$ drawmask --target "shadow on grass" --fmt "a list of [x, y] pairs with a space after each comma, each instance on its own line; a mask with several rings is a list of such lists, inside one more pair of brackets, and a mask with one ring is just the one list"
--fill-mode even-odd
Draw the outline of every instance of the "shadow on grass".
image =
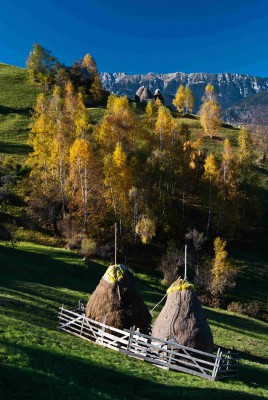
[[[55, 250], [47, 254], [41, 250], [39, 253], [18, 249], [14, 249], [3, 247], [1, 250], [2, 256], [5, 266], [1, 280], [7, 288], [18, 290], [23, 293], [27, 293], [47, 296], [51, 299], [51, 291], [48, 295], [49, 288], [64, 288], [76, 291], [84, 292], [89, 294], [93, 292], [99, 282], [105, 271], [106, 267], [95, 262], [91, 262], [84, 264], [74, 253], [62, 252]], [[145, 283], [137, 278], [137, 285], [142, 292], [146, 293], [146, 300], [154, 302], [159, 301], [161, 294], [157, 293], [155, 288], [149, 281]], [[32, 284], [46, 285], [43, 291], [45, 293], [40, 293], [40, 287], [36, 287]], [[66, 303], [66, 296], [60, 294], [62, 297], [57, 300], [61, 303]], [[62, 262], [60, 258], [65, 258]]]
[[18, 109], [13, 108], [0, 105], [0, 114], [5, 115], [7, 115], [12, 113], [21, 114], [19, 115], [24, 115], [28, 116], [30, 112], [31, 108], [30, 107]]
[[215, 325], [224, 327], [231, 331], [239, 332], [243, 333], [247, 332], [254, 336], [254, 334], [264, 334], [264, 335], [268, 333], [267, 327], [253, 320], [249, 320], [248, 318], [228, 314], [220, 313], [212, 309], [206, 309], [206, 314], [209, 320]]
[[[1, 379], [0, 392], [0, 398], [18, 400], [25, 399], [36, 399], [40, 400], [49, 399], [65, 400], [84, 399], [116, 399], [125, 400], [146, 399], [173, 400], [178, 397], [185, 399], [201, 399], [214, 400], [218, 397], [225, 399], [258, 400], [262, 397], [242, 392], [215, 388], [217, 383], [208, 383], [208, 388], [192, 387], [186, 387], [174, 384], [170, 385], [156, 382], [153, 374], [151, 379], [145, 379], [139, 376], [135, 376], [135, 370], [139, 361], [135, 360], [127, 360], [129, 369], [133, 368], [133, 374], [120, 371], [118, 365], [113, 365], [114, 356], [110, 361], [110, 365], [100, 365], [97, 361], [76, 357], [66, 354], [58, 354], [42, 349], [12, 345], [2, 341], [0, 344], [8, 348], [8, 353], [18, 355], [27, 361], [27, 365], [20, 367], [9, 365], [0, 366]], [[163, 379], [170, 371], [159, 371]], [[122, 356], [118, 355], [124, 363]], [[151, 369], [157, 367], [147, 366]], [[183, 377], [179, 373], [178, 378]]]
[[25, 156], [29, 154], [32, 149], [29, 145], [16, 143], [6, 142], [0, 142], [0, 153], [9, 154], [25, 155]]
[[[76, 291], [85, 291], [89, 293], [93, 290], [107, 268], [102, 265], [93, 262], [85, 266], [82, 261], [73, 253], [63, 252], [56, 250], [47, 252], [45, 248], [38, 249], [38, 253], [34, 252], [34, 249], [29, 251], [25, 250], [2, 247], [1, 252], [2, 263], [4, 267], [2, 277], [6, 277], [10, 281], [20, 282], [19, 281], [36, 283], [47, 286], [64, 288]], [[12, 286], [12, 282], [8, 282], [8, 287]]]

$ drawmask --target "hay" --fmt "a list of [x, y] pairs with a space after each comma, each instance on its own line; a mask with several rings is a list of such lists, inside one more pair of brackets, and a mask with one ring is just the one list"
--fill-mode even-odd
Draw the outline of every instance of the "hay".
[[[179, 278], [172, 286], [169, 290], [165, 305], [160, 313], [153, 326], [152, 333], [154, 337], [168, 340], [175, 339], [178, 343], [188, 347], [211, 353], [213, 350], [213, 337], [205, 315], [202, 308], [201, 304], [192, 287], [183, 280]], [[177, 287], [179, 290], [171, 290]]]
[[122, 268], [121, 266], [109, 267], [106, 273], [91, 296], [86, 307], [86, 317], [87, 317], [102, 323], [105, 321], [106, 324], [119, 329], [128, 329], [134, 326], [139, 329], [141, 333], [148, 333], [151, 316], [147, 307], [136, 289], [133, 274], [123, 267], [123, 274], [117, 267]]
[[141, 95], [140, 96], [140, 100], [141, 102], [146, 101], [147, 101], [154, 98], [150, 90], [146, 87], [144, 87], [144, 89]]
[[161, 102], [163, 103], [161, 104], [165, 104], [164, 99], [159, 89], [156, 89], [154, 95], [155, 102], [158, 98]]
[[141, 86], [137, 91], [135, 95], [135, 101], [138, 102], [146, 102], [154, 98], [154, 97], [151, 92], [147, 87], [143, 86]]

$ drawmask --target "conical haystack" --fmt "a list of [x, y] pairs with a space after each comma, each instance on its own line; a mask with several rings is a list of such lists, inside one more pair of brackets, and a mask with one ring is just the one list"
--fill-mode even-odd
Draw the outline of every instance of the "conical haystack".
[[148, 333], [149, 325], [151, 321], [151, 316], [147, 307], [136, 289], [133, 275], [122, 265], [114, 265], [109, 267], [95, 290], [88, 301], [86, 308], [86, 317], [90, 318], [99, 322], [105, 322], [106, 324], [119, 329], [128, 329], [134, 326], [139, 329], [141, 333]]
[[178, 343], [188, 347], [211, 353], [213, 350], [213, 337], [205, 315], [200, 302], [193, 289], [193, 285], [190, 284], [182, 279], [179, 279], [174, 282], [167, 292], [168, 293], [166, 303], [155, 322], [153, 326], [152, 335], [154, 337], [168, 340], [175, 339]]

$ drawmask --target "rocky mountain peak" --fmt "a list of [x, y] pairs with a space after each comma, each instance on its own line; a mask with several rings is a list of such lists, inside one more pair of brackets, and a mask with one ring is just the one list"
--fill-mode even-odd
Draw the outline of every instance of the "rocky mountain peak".
[[252, 96], [258, 93], [268, 91], [268, 78], [261, 78], [247, 75], [228, 73], [210, 74], [201, 72], [199, 73], [188, 73], [178, 72], [163, 74], [159, 74], [151, 72], [144, 74], [129, 75], [122, 72], [112, 74], [105, 72], [101, 74], [103, 86], [111, 92], [120, 95], [125, 95], [130, 98], [134, 99], [136, 91], [142, 86], [146, 86], [153, 94], [158, 88], [162, 94], [167, 105], [172, 106], [172, 101], [180, 84], [189, 85], [194, 94], [195, 102], [194, 113], [198, 112], [205, 89], [206, 85], [210, 83], [214, 85], [215, 91], [223, 112], [248, 96]]

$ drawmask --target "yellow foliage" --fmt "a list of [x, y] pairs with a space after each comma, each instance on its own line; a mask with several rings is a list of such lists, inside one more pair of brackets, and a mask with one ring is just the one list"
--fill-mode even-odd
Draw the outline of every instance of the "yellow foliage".
[[218, 167], [214, 156], [211, 152], [206, 158], [205, 160], [204, 169], [205, 171], [204, 176], [205, 178], [209, 178], [210, 180], [215, 179], [217, 178], [218, 172]]
[[212, 99], [215, 95], [215, 90], [213, 85], [209, 83], [209, 84], [206, 85], [205, 91], [205, 95], [208, 99]]
[[97, 72], [97, 68], [96, 63], [92, 56], [90, 54], [86, 54], [84, 57], [82, 64], [83, 67], [87, 69], [90, 74], [95, 75]]
[[143, 244], [148, 244], [152, 239], [155, 235], [156, 231], [156, 225], [155, 220], [145, 215], [142, 215], [139, 221], [136, 226], [135, 231], [137, 235], [139, 235], [140, 238]]
[[113, 158], [114, 164], [118, 167], [122, 167], [126, 162], [126, 156], [122, 148], [122, 147], [121, 143], [118, 142], [116, 146], [116, 148], [113, 154]]
[[188, 85], [187, 87], [186, 85], [185, 92], [185, 99], [184, 106], [186, 110], [186, 113], [191, 112], [193, 111], [194, 105], [194, 97], [192, 92]]
[[155, 105], [156, 109], [157, 109], [163, 105], [162, 101], [158, 98], [155, 100]]
[[185, 89], [183, 85], [180, 85], [177, 91], [174, 99], [172, 103], [176, 107], [179, 112], [183, 112], [184, 111], [186, 96]]
[[134, 137], [134, 133], [136, 128], [135, 123], [136, 120], [133, 111], [130, 106], [128, 99], [125, 97], [118, 97], [111, 95], [108, 100], [107, 108], [107, 112], [97, 129], [96, 136], [98, 140], [101, 144], [104, 152], [112, 152], [115, 147], [117, 142], [125, 142], [123, 143], [132, 142], [133, 144]]
[[239, 163], [247, 165], [248, 163], [249, 165], [252, 160], [253, 156], [253, 145], [250, 133], [248, 130], [244, 129], [240, 129], [239, 135], [238, 138], [238, 155]]
[[71, 165], [76, 164], [82, 166], [80, 165], [85, 165], [90, 162], [90, 158], [92, 157], [92, 152], [90, 144], [85, 140], [80, 138], [77, 138], [74, 142], [70, 149], [70, 163]]
[[146, 109], [146, 116], [149, 124], [151, 127], [153, 117], [155, 112], [155, 106], [153, 102], [151, 101], [150, 100], [147, 104]]
[[200, 110], [200, 123], [204, 130], [205, 134], [210, 135], [208, 136], [212, 137], [212, 134], [216, 132], [218, 127], [220, 126], [220, 108], [215, 98], [211, 98], [203, 103]]
[[227, 287], [233, 287], [235, 283], [234, 282], [235, 271], [231, 266], [227, 259], [228, 254], [225, 248], [227, 244], [226, 240], [219, 237], [214, 239], [214, 247], [215, 257], [213, 261], [212, 269], [212, 273], [211, 292], [216, 295], [224, 292]]

